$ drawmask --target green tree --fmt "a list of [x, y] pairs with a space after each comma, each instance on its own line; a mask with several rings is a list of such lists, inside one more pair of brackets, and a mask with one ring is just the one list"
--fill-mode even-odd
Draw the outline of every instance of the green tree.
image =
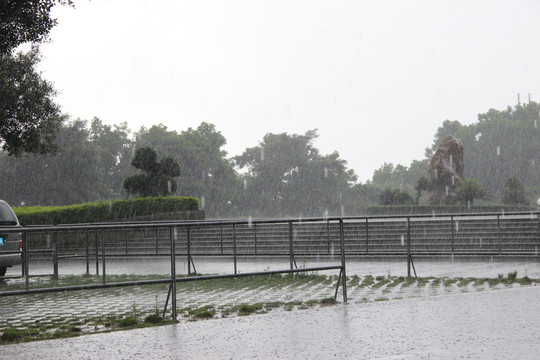
[[66, 5], [72, 5], [72, 0], [3, 0], [0, 4], [0, 54], [6, 54], [10, 52], [19, 45], [28, 42], [36, 43], [47, 39], [50, 31], [57, 23], [57, 20], [50, 16], [51, 9], [57, 4]]
[[417, 183], [415, 187], [416, 193], [416, 197], [415, 201], [417, 205], [419, 204], [419, 200], [422, 194], [422, 191], [426, 191], [429, 190], [429, 181], [427, 177], [423, 176], [417, 181]]
[[144, 147], [136, 150], [135, 155], [132, 161], [132, 166], [143, 171], [143, 174], [134, 175], [127, 177], [124, 181], [123, 186], [128, 194], [144, 196], [164, 196], [172, 194], [177, 191], [177, 185], [173, 178], [180, 176], [180, 168], [177, 162], [172, 157], [164, 157], [161, 161], [157, 161], [157, 154], [152, 148]]
[[[445, 121], [438, 130], [432, 148], [426, 150], [426, 156], [432, 154], [443, 135], [452, 135], [462, 141], [464, 148], [465, 176], [469, 178], [477, 179], [494, 191], [494, 197], [501, 198], [505, 179], [515, 176], [521, 179], [526, 190], [531, 196], [535, 196], [534, 190], [540, 182], [540, 172], [538, 168], [540, 161], [540, 106], [534, 102], [507, 108], [502, 111], [491, 109], [485, 113], [478, 115], [478, 122], [470, 125], [462, 125], [456, 121]], [[531, 197], [529, 201], [535, 201]]]
[[110, 148], [104, 149], [101, 143], [92, 140], [87, 121], [75, 120], [64, 123], [60, 128], [56, 142], [59, 149], [55, 156], [31, 154], [21, 157], [9, 156], [5, 153], [0, 153], [0, 166], [2, 173], [0, 180], [1, 197], [13, 204], [40, 205], [67, 205], [111, 198], [121, 193], [121, 181], [116, 189], [111, 189], [108, 177], [113, 177], [114, 173], [103, 164], [104, 152], [115, 152]]
[[469, 205], [473, 205], [475, 199], [482, 199], [491, 200], [491, 193], [486, 189], [482, 183], [476, 180], [468, 179], [470, 180], [463, 180], [459, 181], [456, 187], [456, 198], [460, 203]]
[[416, 160], [412, 161], [409, 167], [404, 166], [399, 164], [395, 165], [391, 163], [386, 163], [378, 169], [374, 171], [372, 178], [372, 183], [381, 189], [388, 188], [397, 188], [407, 192], [414, 190], [417, 183], [417, 179], [427, 175], [429, 163], [427, 159], [423, 160]]
[[379, 198], [379, 205], [411, 205], [414, 203], [412, 197], [406, 192], [401, 191], [398, 189], [394, 189], [386, 188], [380, 193]]
[[244, 215], [265, 216], [319, 216], [327, 214], [341, 215], [345, 212], [345, 200], [351, 185], [356, 181], [356, 176], [353, 171], [346, 168], [346, 161], [340, 159], [337, 152], [324, 156], [320, 155], [313, 143], [317, 136], [317, 130], [311, 130], [302, 135], [282, 133], [278, 134], [267, 133], [257, 147], [247, 149], [239, 156], [235, 157], [236, 164], [241, 169], [246, 168], [247, 172], [244, 176], [244, 189], [241, 200], [242, 206], [246, 211]]
[[54, 103], [52, 99], [56, 94], [51, 83], [41, 78], [40, 74], [34, 69], [39, 60], [39, 50], [34, 46], [27, 54], [19, 53], [15, 55], [1, 55], [0, 60], [0, 144], [3, 150], [9, 154], [18, 156], [24, 153], [35, 153], [44, 154], [53, 152], [57, 150], [57, 146], [54, 142], [56, 134], [60, 127], [64, 118], [61, 114], [59, 106]]
[[530, 203], [527, 199], [524, 187], [520, 180], [516, 177], [509, 177], [505, 183], [503, 188], [501, 200], [503, 204], [516, 205], [527, 205]]
[[190, 128], [179, 133], [173, 130], [169, 130], [162, 124], [152, 126], [148, 129], [142, 127], [135, 135], [135, 147], [151, 147], [157, 152], [158, 156], [169, 155], [182, 165], [182, 180], [178, 187], [178, 193], [183, 196], [193, 196], [199, 198], [201, 203], [201, 208], [205, 210], [206, 216], [210, 218], [236, 215], [240, 208], [237, 199], [242, 188], [239, 176], [234, 169], [232, 161], [226, 158], [226, 152], [222, 149], [226, 142], [224, 136], [211, 124], [202, 122], [197, 128]]

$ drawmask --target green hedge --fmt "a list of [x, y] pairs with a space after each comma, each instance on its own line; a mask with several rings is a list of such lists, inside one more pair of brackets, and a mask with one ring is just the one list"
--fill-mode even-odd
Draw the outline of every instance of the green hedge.
[[412, 214], [416, 215], [423, 214], [442, 214], [465, 213], [492, 213], [509, 212], [532, 211], [537, 210], [533, 207], [527, 206], [495, 205], [473, 205], [469, 207], [465, 205], [441, 205], [437, 206], [423, 205], [395, 205], [393, 206], [372, 206], [366, 208], [366, 215], [403, 215]]
[[85, 223], [114, 222], [141, 216], [145, 216], [162, 213], [186, 211], [195, 211], [199, 210], [199, 199], [190, 197], [148, 197], [144, 198], [125, 199], [110, 201], [101, 201], [77, 205], [63, 206], [50, 206], [46, 207], [42, 206], [13, 208], [22, 226], [33, 225], [53, 225], [62, 224]]

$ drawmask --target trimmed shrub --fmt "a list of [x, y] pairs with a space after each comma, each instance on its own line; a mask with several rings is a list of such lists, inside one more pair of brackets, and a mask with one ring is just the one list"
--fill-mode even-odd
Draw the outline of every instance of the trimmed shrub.
[[13, 208], [22, 226], [35, 225], [49, 225], [83, 223], [92, 223], [120, 221], [133, 218], [163, 213], [193, 211], [199, 211], [199, 199], [190, 197], [145, 197], [147, 198], [124, 199], [109, 201], [102, 201], [83, 204], [57, 207], [52, 206], [46, 207], [41, 206]]

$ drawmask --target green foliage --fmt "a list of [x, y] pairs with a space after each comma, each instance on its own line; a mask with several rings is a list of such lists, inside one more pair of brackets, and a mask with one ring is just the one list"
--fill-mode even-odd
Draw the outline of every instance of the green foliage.
[[409, 205], [413, 204], [413, 200], [411, 196], [407, 193], [399, 190], [400, 189], [391, 189], [387, 188], [380, 193], [379, 200], [380, 205]]
[[429, 181], [427, 177], [426, 176], [422, 176], [417, 182], [415, 187], [416, 193], [416, 205], [420, 204], [419, 203], [419, 200], [422, 194], [422, 191], [427, 191], [429, 188]]
[[15, 207], [13, 209], [21, 224], [25, 226], [30, 225], [50, 225], [76, 223], [89, 223], [115, 221], [141, 216], [170, 212], [189, 211], [194, 211], [198, 210], [199, 200], [194, 198], [174, 197], [156, 198], [148, 197], [147, 198], [127, 199], [118, 200], [107, 202], [103, 201], [78, 205], [74, 205], [58, 207]]
[[476, 180], [461, 180], [456, 187], [456, 199], [462, 204], [473, 204], [475, 199], [491, 199], [491, 195], [489, 191], [483, 186], [483, 184]]
[[118, 322], [118, 326], [122, 328], [131, 327], [132, 327], [138, 324], [138, 320], [136, 318], [129, 316], [127, 316], [123, 318]]
[[365, 208], [365, 215], [393, 215], [416, 214], [446, 214], [469, 213], [482, 213], [501, 212], [524, 211], [530, 210], [530, 208], [525, 206], [505, 205], [504, 206], [498, 205], [400, 205], [392, 205], [388, 206], [369, 206]]
[[196, 129], [190, 128], [180, 133], [168, 130], [166, 126], [161, 124], [153, 126], [148, 129], [143, 127], [135, 135], [135, 147], [152, 147], [159, 156], [168, 155], [182, 165], [182, 180], [178, 186], [178, 194], [186, 196], [193, 196], [201, 199], [201, 207], [211, 218], [235, 213], [238, 209], [237, 196], [241, 189], [241, 183], [231, 161], [226, 158], [226, 152], [221, 149], [226, 144], [226, 140], [213, 124], [203, 122]]
[[113, 127], [109, 125], [104, 125], [100, 119], [95, 118], [89, 123], [80, 119], [65, 123], [60, 127], [56, 141], [59, 151], [53, 156], [41, 156], [33, 155], [17, 158], [0, 153], [0, 167], [3, 171], [0, 180], [0, 187], [3, 191], [2, 198], [12, 204], [31, 206], [38, 205], [48, 206], [53, 205], [57, 206], [84, 203], [104, 199], [119, 198], [122, 194], [122, 182], [130, 169], [131, 151], [129, 132], [125, 123]]
[[510, 177], [505, 183], [503, 188], [501, 202], [504, 204], [510, 204], [514, 205], [521, 204], [527, 205], [529, 203], [526, 196], [525, 190], [522, 183], [518, 178], [514, 177]]
[[[525, 189], [534, 189], [540, 182], [540, 172], [538, 168], [540, 161], [540, 105], [534, 101], [501, 111], [492, 109], [487, 112], [478, 116], [478, 122], [470, 125], [462, 125], [457, 121], [445, 121], [436, 134], [432, 148], [433, 150], [444, 135], [452, 135], [462, 141], [465, 154], [465, 169], [466, 177], [470, 179], [476, 179], [492, 190], [495, 198], [500, 198], [502, 193], [505, 179], [515, 177], [521, 180]], [[533, 202], [540, 195], [530, 190], [529, 202]]]
[[21, 340], [25, 337], [27, 333], [26, 331], [14, 328], [8, 328], [4, 330], [2, 335], [0, 336], [0, 340], [8, 342], [16, 342]]
[[43, 154], [55, 152], [57, 147], [54, 143], [56, 133], [63, 120], [59, 107], [52, 100], [56, 93], [51, 83], [43, 79], [35, 69], [40, 60], [38, 48], [34, 46], [27, 54], [19, 53], [13, 56], [9, 54], [0, 55], [0, 144], [3, 150], [10, 155], [20, 156], [25, 153], [34, 153]]
[[34, 1], [2, 0], [0, 7], [0, 54], [7, 54], [21, 44], [28, 42], [36, 43], [47, 39], [49, 32], [57, 23], [56, 19], [52, 18], [50, 14], [52, 7], [57, 4], [68, 5], [72, 5], [72, 1], [68, 0], [44, 0]]
[[280, 134], [267, 133], [258, 146], [246, 149], [240, 156], [235, 157], [235, 161], [238, 167], [248, 169], [243, 180], [244, 185], [239, 201], [244, 211], [243, 215], [268, 216], [280, 217], [291, 216], [320, 216], [329, 214], [340, 215], [344, 213], [345, 199], [349, 197], [351, 186], [356, 180], [356, 176], [352, 170], [347, 170], [345, 161], [340, 158], [337, 152], [324, 156], [319, 154], [313, 143], [318, 136], [316, 130], [311, 130], [302, 135], [284, 133]]
[[144, 197], [151, 196], [167, 196], [177, 191], [177, 185], [173, 178], [180, 176], [180, 168], [177, 162], [170, 157], [166, 157], [158, 162], [156, 152], [152, 149], [148, 147], [144, 147], [136, 150], [135, 155], [131, 164], [136, 168], [142, 170], [144, 174], [129, 176], [124, 180], [123, 187], [128, 194], [139, 195]]

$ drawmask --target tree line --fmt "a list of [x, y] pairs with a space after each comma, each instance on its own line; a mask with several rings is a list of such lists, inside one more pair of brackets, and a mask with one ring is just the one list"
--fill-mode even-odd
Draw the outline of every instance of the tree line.
[[[50, 17], [50, 9], [57, 4], [73, 6], [70, 0], [5, 1], [0, 6], [0, 170], [0, 197], [15, 205], [64, 205], [124, 197], [128, 194], [150, 195], [160, 193], [198, 197], [208, 217], [226, 217], [249, 216], [265, 217], [350, 215], [362, 213], [366, 205], [425, 204], [426, 176], [430, 159], [443, 135], [452, 135], [462, 141], [465, 151], [465, 181], [458, 183], [463, 199], [469, 201], [482, 197], [486, 201], [518, 204], [533, 203], [540, 194], [540, 153], [539, 104], [531, 102], [501, 111], [492, 109], [478, 116], [478, 123], [463, 125], [457, 121], [444, 120], [423, 159], [414, 161], [408, 166], [386, 163], [374, 172], [372, 179], [365, 184], [357, 183], [357, 177], [337, 152], [323, 156], [313, 144], [318, 132], [312, 129], [304, 134], [266, 134], [256, 147], [246, 149], [241, 155], [229, 158], [223, 148], [227, 141], [212, 123], [202, 123], [197, 127], [178, 132], [159, 124], [132, 133], [126, 123], [107, 125], [97, 118], [91, 120], [69, 119], [54, 101], [55, 89], [35, 70], [40, 58], [39, 49], [35, 44], [28, 52], [16, 52], [18, 45], [29, 42], [36, 44], [46, 39], [56, 20]], [[154, 179], [157, 185], [148, 188], [147, 179]]]
[[[533, 203], [539, 194], [540, 175], [536, 165], [540, 160], [540, 135], [537, 122], [527, 116], [538, 115], [539, 105], [532, 103], [503, 111], [490, 110], [487, 117], [482, 114], [478, 123], [465, 126], [456, 121], [445, 121], [435, 135], [433, 146], [427, 149], [425, 159], [413, 161], [410, 167], [385, 163], [375, 171], [371, 180], [364, 184], [357, 182], [357, 176], [337, 152], [323, 155], [313, 144], [318, 135], [315, 129], [302, 134], [266, 134], [257, 146], [247, 149], [240, 155], [229, 158], [223, 148], [227, 140], [213, 124], [202, 123], [197, 127], [178, 132], [161, 124], [142, 128], [132, 134], [126, 123], [109, 125], [97, 118], [90, 120], [64, 120], [58, 128], [55, 144], [58, 150], [53, 154], [32, 154], [16, 157], [5, 151], [0, 154], [0, 167], [3, 171], [0, 180], [1, 197], [15, 206], [26, 205], [63, 205], [121, 198], [128, 195], [123, 186], [126, 179], [150, 174], [150, 169], [165, 168], [176, 179], [170, 194], [198, 197], [209, 218], [246, 216], [265, 217], [355, 215], [363, 213], [365, 206], [381, 204], [402, 204], [427, 203], [425, 193], [418, 189], [419, 180], [426, 176], [429, 159], [442, 135], [450, 133], [464, 142], [466, 178], [481, 182], [491, 195], [491, 203], [511, 203], [519, 198], [518, 203]], [[149, 167], [136, 157], [137, 149], [150, 148], [156, 153], [150, 156]]]

